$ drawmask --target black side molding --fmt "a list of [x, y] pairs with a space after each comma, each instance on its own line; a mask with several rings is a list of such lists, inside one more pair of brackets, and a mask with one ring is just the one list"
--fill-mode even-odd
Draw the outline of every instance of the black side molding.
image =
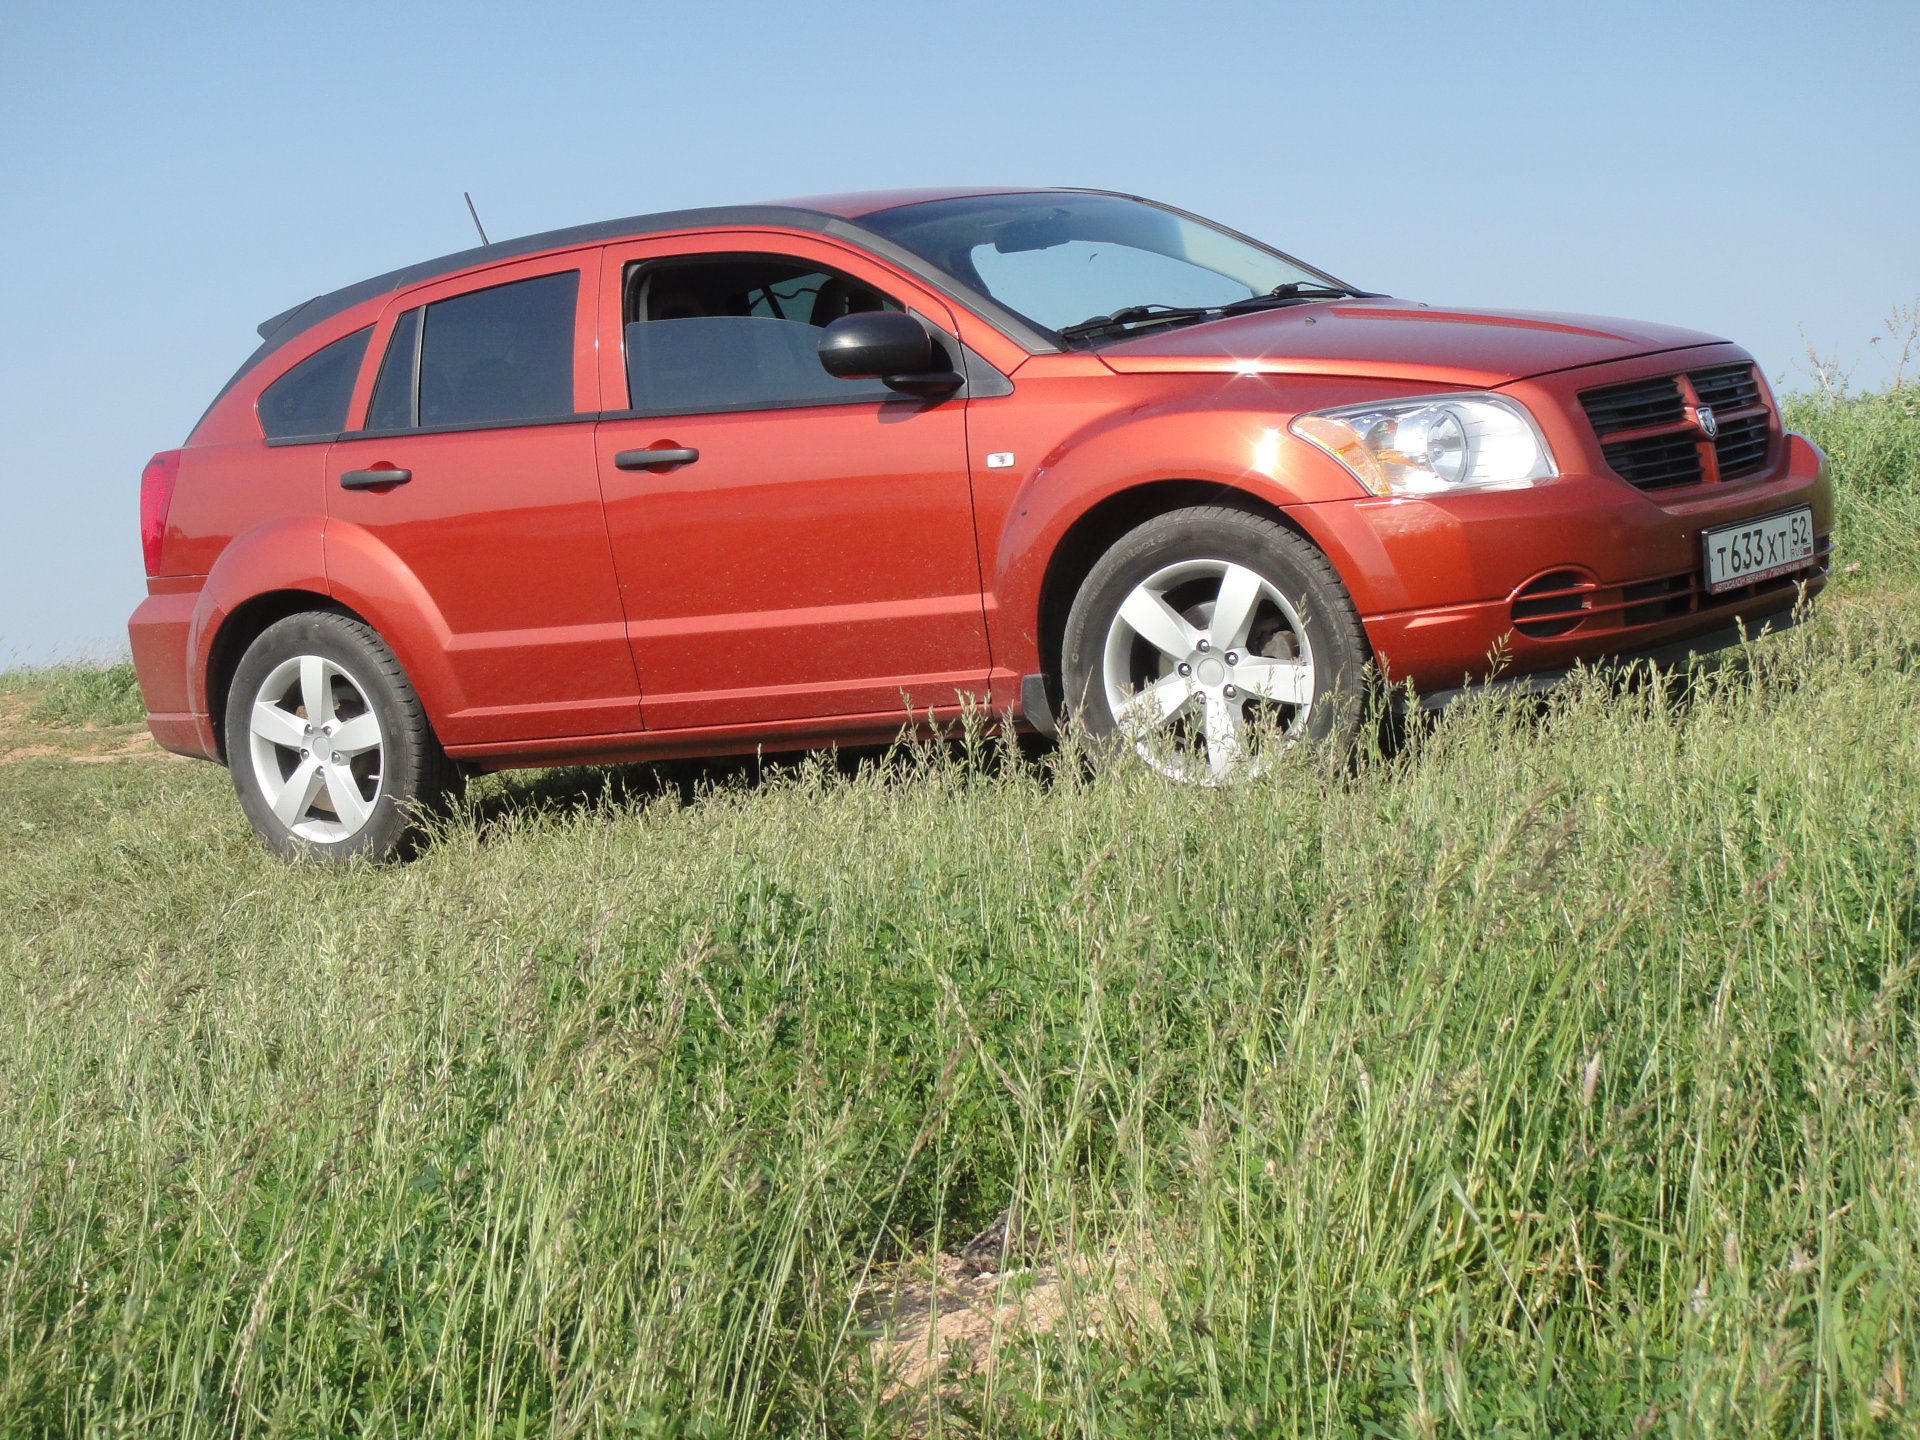
[[1047, 738], [1058, 738], [1058, 724], [1047, 692], [1046, 677], [1042, 674], [1031, 674], [1021, 677], [1020, 696], [1022, 718], [1026, 724]]

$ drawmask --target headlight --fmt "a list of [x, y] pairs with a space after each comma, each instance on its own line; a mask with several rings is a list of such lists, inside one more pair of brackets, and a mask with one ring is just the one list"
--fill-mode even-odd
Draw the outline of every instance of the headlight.
[[1297, 416], [1289, 428], [1338, 459], [1366, 489], [1377, 495], [1429, 495], [1459, 490], [1522, 486], [1557, 475], [1551, 454], [1527, 411], [1518, 403], [1494, 394], [1453, 394], [1335, 408]]

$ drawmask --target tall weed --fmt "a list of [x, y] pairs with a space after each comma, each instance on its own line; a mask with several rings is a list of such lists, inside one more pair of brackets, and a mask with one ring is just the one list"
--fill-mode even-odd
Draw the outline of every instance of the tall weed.
[[[885, 756], [694, 772], [558, 772], [486, 780], [418, 863], [402, 869], [290, 870], [259, 851], [216, 768], [19, 759], [0, 774], [0, 1436], [957, 1434], [1913, 1434], [1920, 1355], [1920, 684], [1898, 528], [1914, 494], [1909, 412], [1890, 400], [1789, 410], [1834, 458], [1853, 598], [1686, 686], [1576, 681], [1546, 700], [1467, 703], [1354, 767], [1303, 751], [1239, 789], [1194, 794], [1127, 764], [1090, 774], [1071, 749], [1036, 761], [976, 726], [958, 748], [906, 743]], [[900, 1394], [875, 1339], [871, 1294], [1014, 1207], [1032, 1258], [1061, 1267], [1060, 1313], [1045, 1333], [1009, 1334], [991, 1371], [954, 1367], [931, 1393]]]

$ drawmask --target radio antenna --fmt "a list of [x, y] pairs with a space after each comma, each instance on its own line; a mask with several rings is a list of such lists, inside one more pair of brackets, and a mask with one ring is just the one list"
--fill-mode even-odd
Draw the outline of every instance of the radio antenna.
[[471, 197], [470, 192], [463, 191], [463, 197], [480, 237], [483, 247], [490, 246], [490, 242], [482, 225]]

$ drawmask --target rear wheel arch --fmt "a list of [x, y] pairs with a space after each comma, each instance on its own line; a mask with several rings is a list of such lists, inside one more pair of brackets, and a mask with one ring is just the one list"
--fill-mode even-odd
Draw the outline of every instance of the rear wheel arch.
[[218, 719], [225, 715], [234, 674], [245, 651], [267, 628], [292, 615], [303, 613], [332, 613], [368, 625], [366, 618], [328, 595], [307, 590], [280, 590], [251, 597], [228, 614], [217, 631], [210, 648], [206, 671], [206, 691], [209, 715], [213, 717], [216, 744], [222, 763], [229, 762], [225, 731]]
[[339, 862], [362, 857], [376, 861], [404, 858], [424, 836], [423, 825], [457, 789], [460, 770], [447, 758], [401, 664], [372, 626], [339, 610], [301, 607], [269, 625], [248, 644], [233, 671], [223, 719], [233, 783], [243, 811], [264, 844], [284, 858]]

